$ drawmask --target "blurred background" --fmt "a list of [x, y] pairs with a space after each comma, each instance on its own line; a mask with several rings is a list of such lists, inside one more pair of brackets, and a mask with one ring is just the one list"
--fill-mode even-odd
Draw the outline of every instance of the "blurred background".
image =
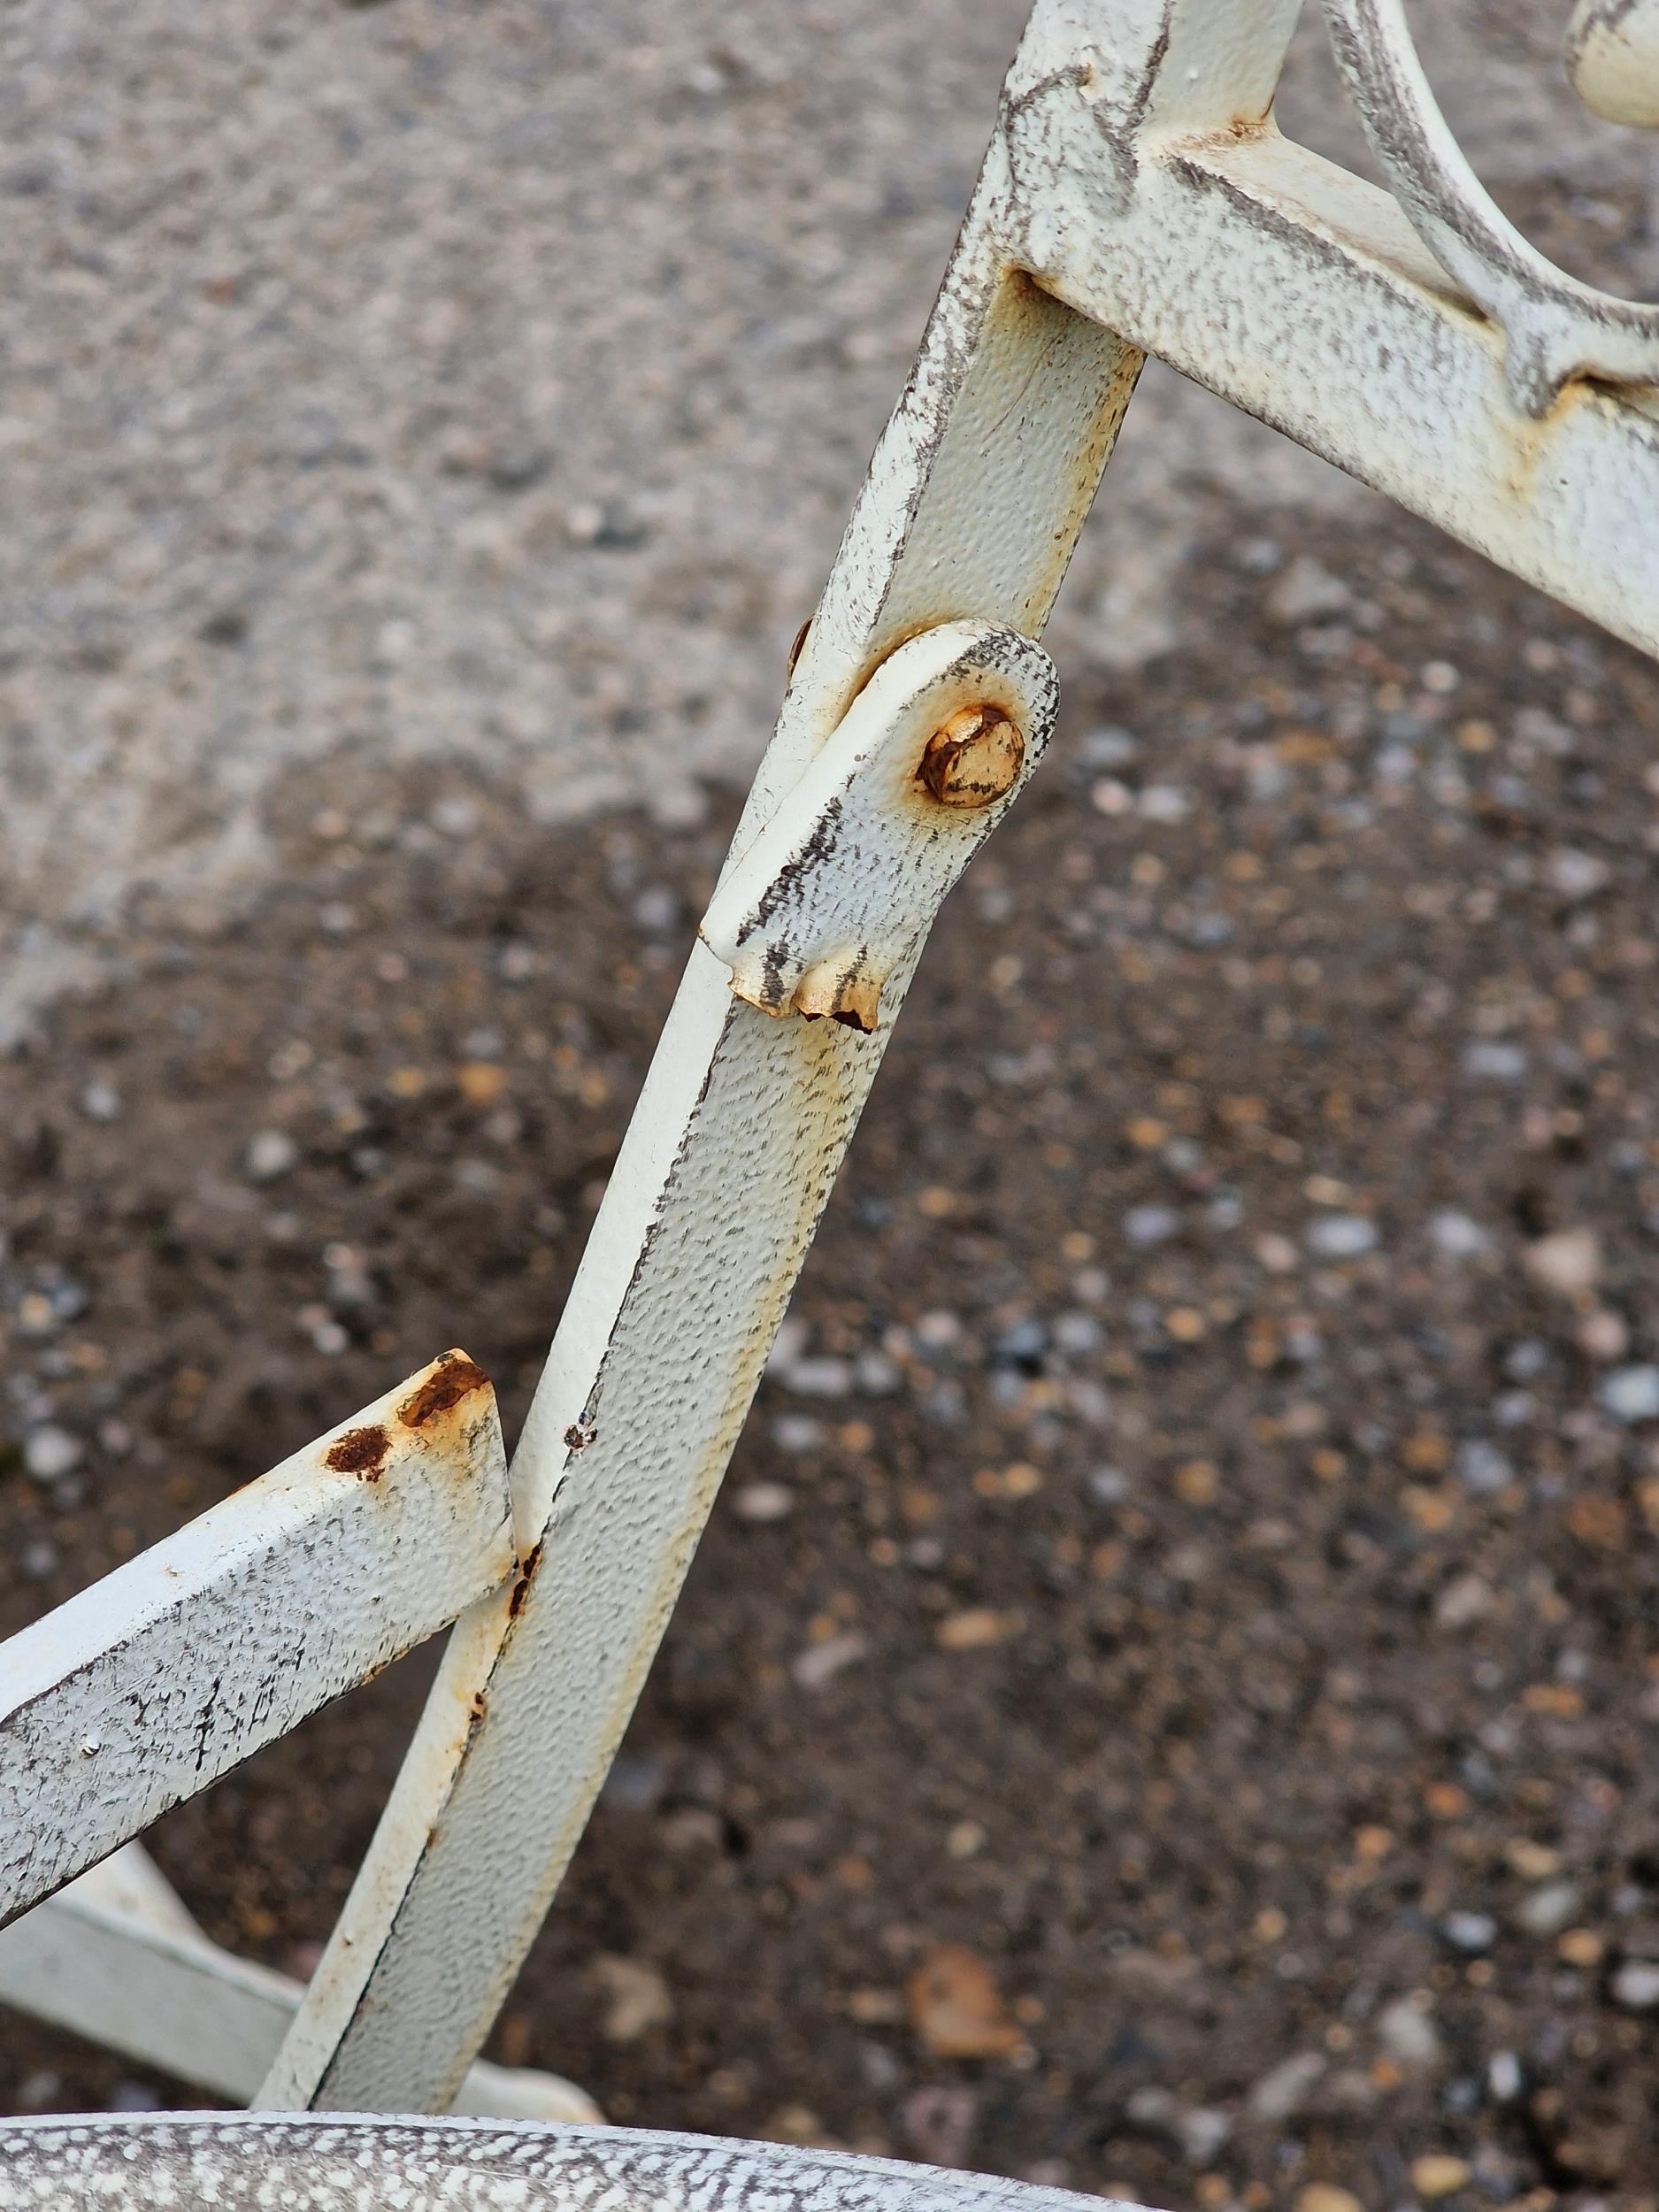
[[[1150, 370], [1049, 635], [1066, 690], [1061, 745], [944, 913], [625, 1753], [491, 2049], [575, 2076], [618, 2121], [831, 2142], [1218, 2211], [1387, 2212], [1409, 2204], [1651, 2207], [1659, 2196], [1659, 1125], [1657, 673], [1646, 663], [1212, 400]], [[989, 128], [1019, 0], [303, 5], [22, 3], [0, 23], [0, 446], [8, 523], [0, 549], [0, 1626], [15, 1629], [458, 1340], [493, 1373], [514, 1432], [806, 616], [916, 342]], [[417, 1658], [163, 1823], [156, 1855], [216, 1939], [307, 1971], [370, 1833], [429, 1670]], [[1575, 109], [1555, 55], [1564, 5], [1476, 4], [1419, 12], [1436, 82], [1484, 176], [1540, 245], [1615, 290], [1659, 293], [1653, 154]], [[12, 2111], [192, 2104], [199, 2094], [4, 2016], [0, 2103]], [[1313, 35], [1286, 85], [1286, 127], [1364, 167]]]

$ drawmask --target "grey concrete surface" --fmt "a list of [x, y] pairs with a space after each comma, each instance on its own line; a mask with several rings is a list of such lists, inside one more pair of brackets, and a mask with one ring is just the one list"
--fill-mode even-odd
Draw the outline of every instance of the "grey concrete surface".
[[[970, 186], [1023, 11], [1019, 0], [649, 0], [344, 6], [23, 0], [0, 28], [0, 449], [8, 523], [0, 542], [1, 1038], [18, 1035], [55, 993], [104, 973], [134, 913], [172, 930], [210, 928], [265, 888], [278, 865], [266, 812], [293, 769], [348, 756], [373, 771], [393, 820], [408, 764], [441, 757], [508, 791], [549, 823], [635, 801], [672, 816], [695, 813], [704, 781], [744, 777], [769, 729], [788, 640], [811, 606], [870, 447], [900, 385]], [[1145, 384], [1054, 634], [1061, 663], [1133, 665], [1176, 642], [1175, 586], [1195, 538], [1281, 510], [1365, 513], [1368, 495], [1206, 397], [1155, 373]], [[1557, 10], [1435, 7], [1423, 27], [1448, 104], [1500, 192], [1567, 195], [1590, 245], [1640, 232], [1652, 198], [1648, 147], [1576, 114], [1553, 56]], [[1338, 152], [1354, 145], [1308, 25], [1288, 118]]]

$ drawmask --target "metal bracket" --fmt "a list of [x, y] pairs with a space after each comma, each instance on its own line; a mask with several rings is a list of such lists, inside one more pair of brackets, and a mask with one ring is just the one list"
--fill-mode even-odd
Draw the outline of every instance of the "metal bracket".
[[1030, 777], [1053, 729], [1058, 677], [1042, 649], [1003, 625], [963, 622], [941, 626], [900, 646], [877, 670], [776, 814], [728, 870], [701, 925], [701, 937], [731, 970], [733, 994], [768, 1014], [830, 1018], [866, 1033], [876, 1028], [882, 986], [912, 958], [945, 895]]

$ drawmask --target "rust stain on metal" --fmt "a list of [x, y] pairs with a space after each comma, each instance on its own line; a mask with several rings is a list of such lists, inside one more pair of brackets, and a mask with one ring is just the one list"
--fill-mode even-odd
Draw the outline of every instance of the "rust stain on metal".
[[348, 1431], [333, 1445], [325, 1456], [325, 1465], [333, 1471], [357, 1475], [371, 1481], [377, 1479], [390, 1448], [390, 1440], [384, 1427], [377, 1424]]
[[1494, 475], [1494, 485], [1530, 511], [1535, 502], [1539, 475], [1550, 458], [1565, 424], [1583, 405], [1595, 403], [1596, 387], [1582, 381], [1570, 380], [1563, 385], [1547, 412], [1530, 416], [1505, 408], [1494, 408], [1494, 424], [1502, 438], [1508, 465]]
[[426, 1379], [398, 1408], [398, 1420], [406, 1427], [416, 1431], [438, 1416], [449, 1411], [471, 1393], [491, 1388], [488, 1376], [462, 1351], [452, 1350], [443, 1355]]
[[541, 1561], [543, 1547], [538, 1542], [525, 1557], [509, 1599], [508, 1614], [510, 1619], [516, 1619], [521, 1611], [529, 1594], [530, 1588]]
[[1025, 740], [1018, 726], [1002, 708], [991, 702], [980, 702], [960, 710], [930, 737], [917, 771], [918, 780], [941, 805], [968, 810], [986, 806], [1006, 795], [1018, 780], [1025, 758]]
[[849, 964], [826, 961], [809, 970], [797, 986], [789, 1004], [807, 1020], [829, 1019], [863, 1033], [872, 1033], [878, 1025], [880, 989], [879, 981], [866, 972], [862, 949]]
[[596, 1440], [597, 1430], [572, 1423], [564, 1432], [563, 1440], [568, 1449], [573, 1453], [580, 1453]]

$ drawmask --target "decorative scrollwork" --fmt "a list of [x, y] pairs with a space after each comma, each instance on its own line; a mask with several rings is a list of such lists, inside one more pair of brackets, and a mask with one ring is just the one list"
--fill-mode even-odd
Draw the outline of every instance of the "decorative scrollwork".
[[[1443, 267], [1503, 331], [1507, 342], [1506, 376], [1515, 404], [1533, 418], [1548, 414], [1567, 380], [1589, 376], [1618, 384], [1659, 382], [1659, 306], [1626, 301], [1580, 282], [1557, 268], [1510, 224], [1479, 182], [1440, 110], [1417, 56], [1401, 0], [1323, 0], [1333, 47], [1371, 143], [1404, 213]], [[1659, 124], [1659, 0], [1580, 0], [1568, 34], [1568, 65], [1576, 88], [1597, 113], [1624, 123]]]

